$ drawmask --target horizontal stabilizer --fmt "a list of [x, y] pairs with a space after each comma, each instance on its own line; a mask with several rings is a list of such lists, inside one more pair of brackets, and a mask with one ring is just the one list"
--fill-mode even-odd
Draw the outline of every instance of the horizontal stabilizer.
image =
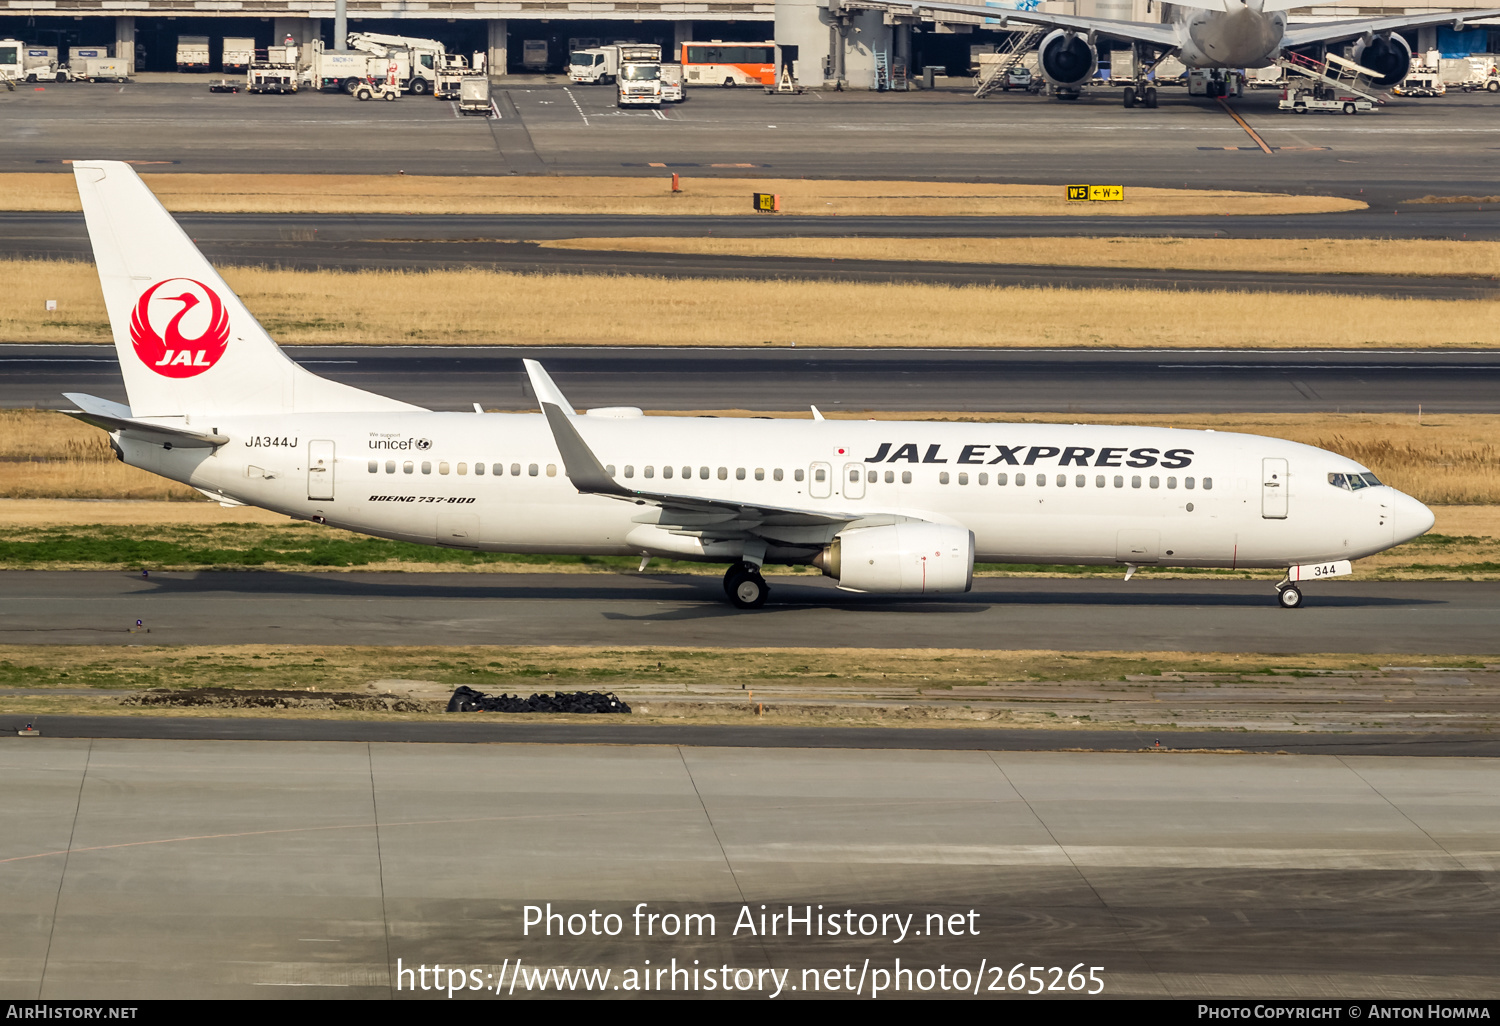
[[76, 419], [111, 432], [120, 431], [138, 440], [179, 448], [216, 448], [230, 441], [228, 437], [212, 432], [193, 431], [184, 426], [166, 425], [153, 421], [138, 420], [132, 416], [130, 407], [101, 398], [78, 393], [65, 393], [65, 397], [73, 401], [80, 409], [60, 412]]

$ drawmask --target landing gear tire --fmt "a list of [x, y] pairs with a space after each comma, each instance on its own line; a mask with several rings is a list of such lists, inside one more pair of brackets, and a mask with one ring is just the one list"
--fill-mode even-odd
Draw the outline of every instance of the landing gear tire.
[[1150, 109], [1154, 109], [1158, 107], [1157, 90], [1155, 87], [1146, 87], [1144, 91], [1144, 106]]
[[1295, 585], [1288, 585], [1278, 590], [1278, 603], [1282, 608], [1291, 609], [1301, 608], [1303, 600], [1302, 592]]
[[1123, 106], [1130, 109], [1136, 105], [1136, 90], [1132, 87], [1127, 86], [1123, 90]]
[[756, 609], [764, 605], [769, 593], [769, 588], [755, 565], [747, 563], [740, 563], [730, 567], [724, 578], [724, 588], [727, 596], [733, 605], [741, 609]]

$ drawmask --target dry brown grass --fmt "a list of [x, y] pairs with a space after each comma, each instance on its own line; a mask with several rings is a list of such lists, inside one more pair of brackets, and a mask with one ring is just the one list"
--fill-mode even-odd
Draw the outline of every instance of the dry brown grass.
[[808, 238], [638, 237], [634, 238], [584, 238], [540, 242], [543, 248], [844, 260], [848, 259], [1039, 266], [1198, 270], [1207, 267], [1225, 267], [1240, 271], [1319, 274], [1439, 276], [1492, 278], [1500, 274], [1500, 241], [1343, 239], [1241, 239], [1109, 237], [1099, 238], [1045, 237], [991, 238]]
[[[315, 272], [228, 267], [223, 275], [276, 338], [286, 343], [746, 346], [802, 344], [867, 347], [973, 346], [1358, 348], [1387, 346], [1486, 347], [1500, 344], [1500, 304], [1492, 300], [1427, 300], [1303, 293], [1183, 292], [1146, 290], [956, 287], [938, 285], [714, 280], [630, 276], [524, 275], [484, 270]], [[91, 265], [50, 261], [0, 261], [0, 275], [10, 286], [0, 297], [0, 340], [20, 342], [108, 341], [109, 328]], [[63, 298], [57, 315], [44, 313], [45, 299]]]
[[1418, 204], [1489, 204], [1500, 203], [1500, 195], [1480, 196], [1448, 196], [1428, 195], [1415, 199], [1403, 201], [1403, 203]]
[[[760, 177], [683, 179], [683, 193], [670, 193], [670, 171], [658, 177], [439, 177], [372, 175], [146, 174], [141, 177], [170, 211], [321, 213], [622, 214], [744, 215], [751, 212], [752, 192], [779, 193], [784, 214], [830, 215], [1024, 216], [1065, 214], [1102, 217], [1141, 216], [1160, 214], [1293, 214], [1363, 209], [1365, 203], [1339, 198], [1210, 190], [1131, 188], [1121, 203], [1068, 203], [1064, 185], [1015, 185], [941, 182], [833, 181]], [[0, 207], [21, 211], [75, 211], [81, 209], [72, 175], [52, 173], [0, 174]]]
[[108, 445], [106, 433], [60, 414], [33, 410], [0, 410], [0, 496], [15, 498], [31, 497], [178, 500], [202, 498], [196, 490], [118, 462]]

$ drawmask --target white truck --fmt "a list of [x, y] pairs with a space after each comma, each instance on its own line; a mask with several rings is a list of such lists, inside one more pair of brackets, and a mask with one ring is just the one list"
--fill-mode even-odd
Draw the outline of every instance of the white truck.
[[581, 84], [610, 84], [618, 76], [620, 61], [619, 46], [601, 46], [570, 52], [568, 75], [570, 81]]
[[[209, 38], [205, 36], [179, 36], [177, 42], [176, 65], [179, 72], [198, 71], [209, 71]], [[72, 61], [70, 56], [70, 66]]]
[[622, 108], [633, 106], [647, 106], [659, 108], [662, 102], [661, 65], [659, 61], [634, 60], [621, 63], [617, 83], [617, 106]]
[[299, 87], [299, 71], [296, 62], [280, 61], [257, 61], [250, 62], [246, 71], [247, 79], [247, 92], [261, 94], [295, 94]]
[[390, 61], [361, 50], [342, 50], [326, 49], [320, 41], [315, 40], [303, 49], [299, 62], [299, 77], [302, 83], [312, 90], [341, 90], [352, 95], [356, 87], [372, 76], [385, 78]]
[[242, 71], [248, 68], [255, 60], [255, 39], [248, 37], [224, 37], [222, 49], [221, 67], [224, 72]]
[[13, 91], [16, 83], [21, 77], [23, 66], [25, 44], [13, 39], [2, 39], [0, 43], [0, 84], [5, 85], [7, 89]]
[[661, 68], [661, 78], [662, 102], [679, 103], [685, 101], [685, 90], [683, 70], [680, 63], [662, 63]]
[[417, 95], [424, 95], [435, 91], [438, 70], [447, 55], [444, 45], [436, 40], [368, 32], [349, 32], [346, 41], [351, 49], [361, 50], [381, 58], [397, 58], [405, 61], [400, 72], [402, 89]]
[[471, 69], [466, 58], [458, 54], [444, 54], [436, 70], [434, 97], [440, 100], [460, 100], [462, 96], [462, 84], [465, 78], [472, 77], [475, 73], [475, 69]]

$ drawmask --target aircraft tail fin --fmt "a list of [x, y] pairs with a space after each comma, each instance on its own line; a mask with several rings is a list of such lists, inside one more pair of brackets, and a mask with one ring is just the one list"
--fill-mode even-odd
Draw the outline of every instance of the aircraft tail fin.
[[138, 418], [215, 412], [220, 414], [413, 410], [417, 407], [322, 378], [298, 366], [284, 354], [128, 164], [115, 161], [83, 161], [72, 164], [130, 405]]

